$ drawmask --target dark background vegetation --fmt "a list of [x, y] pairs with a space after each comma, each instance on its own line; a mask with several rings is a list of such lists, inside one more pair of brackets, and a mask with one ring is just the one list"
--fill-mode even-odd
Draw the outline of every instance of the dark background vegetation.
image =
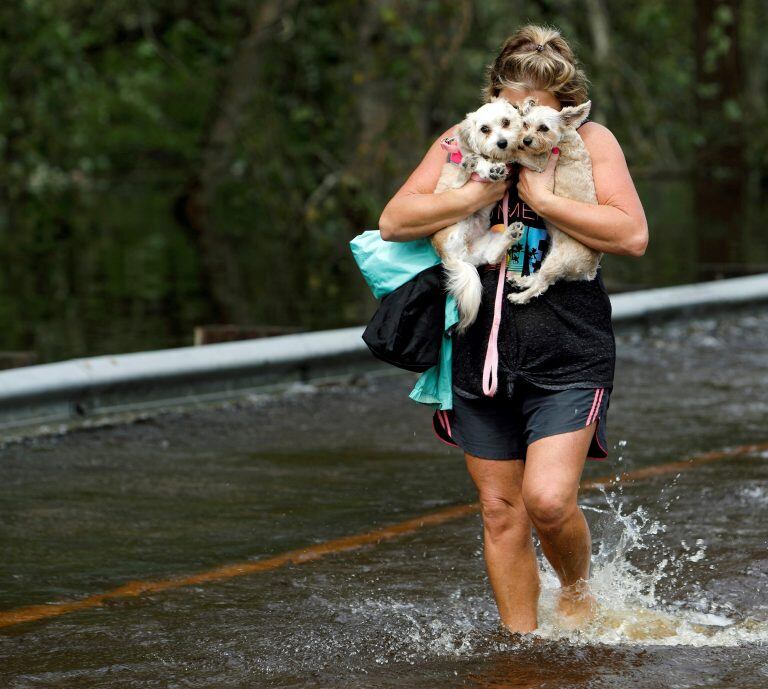
[[506, 36], [526, 21], [555, 24], [576, 49], [592, 81], [593, 118], [609, 127], [621, 142], [649, 217], [651, 240], [644, 258], [604, 256], [604, 276], [611, 292], [768, 271], [765, 193], [768, 187], [767, 4], [762, 0], [681, 0], [421, 1], [185, 0], [13, 0], [0, 5], [0, 252], [0, 350], [34, 350], [40, 360], [190, 344], [193, 326], [204, 323], [292, 325], [312, 329], [362, 324], [375, 305], [350, 255], [348, 241], [362, 230], [375, 228], [381, 210], [439, 133], [479, 105], [483, 71]]

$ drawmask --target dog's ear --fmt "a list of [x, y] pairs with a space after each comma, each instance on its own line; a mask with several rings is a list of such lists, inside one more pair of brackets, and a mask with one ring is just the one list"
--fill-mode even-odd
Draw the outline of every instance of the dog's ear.
[[513, 103], [508, 101], [506, 104], [507, 112], [516, 120], [522, 120], [522, 115], [518, 106]]
[[474, 151], [475, 147], [473, 141], [473, 133], [474, 127], [470, 116], [468, 115], [456, 128], [456, 134], [460, 147], [465, 150], [470, 150]]
[[584, 103], [577, 106], [565, 106], [560, 112], [560, 117], [565, 126], [569, 126], [578, 127], [588, 116], [591, 109], [591, 101], [588, 100]]
[[530, 96], [524, 99], [520, 106], [516, 106], [520, 112], [521, 115], [524, 116], [534, 107], [538, 105], [538, 98]]

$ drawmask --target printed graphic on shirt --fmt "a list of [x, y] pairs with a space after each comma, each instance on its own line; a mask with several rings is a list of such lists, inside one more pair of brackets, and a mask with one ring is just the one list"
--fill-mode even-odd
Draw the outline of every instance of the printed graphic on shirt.
[[549, 246], [549, 234], [546, 229], [525, 226], [522, 236], [509, 250], [507, 260], [507, 270], [523, 276], [535, 273], [540, 268]]
[[[510, 249], [507, 255], [507, 270], [525, 276], [536, 272], [540, 267], [550, 245], [549, 234], [542, 218], [521, 200], [516, 192], [517, 177], [519, 173], [519, 166], [515, 166], [511, 174], [514, 179], [510, 189], [508, 224], [520, 221], [524, 224], [524, 229], [521, 237]], [[447, 137], [441, 140], [441, 145], [447, 152], [447, 162], [460, 164], [462, 156], [455, 141], [455, 137]], [[490, 226], [503, 224], [503, 214], [501, 201], [499, 201], [491, 213]]]
[[[535, 273], [540, 267], [550, 245], [550, 239], [543, 219], [521, 200], [516, 192], [517, 172], [514, 172], [515, 179], [509, 190], [510, 196], [509, 201], [508, 224], [516, 222], [523, 222], [524, 228], [521, 238], [510, 248], [507, 258], [507, 270], [523, 276]], [[502, 205], [500, 201], [491, 212], [490, 226], [503, 222]]]

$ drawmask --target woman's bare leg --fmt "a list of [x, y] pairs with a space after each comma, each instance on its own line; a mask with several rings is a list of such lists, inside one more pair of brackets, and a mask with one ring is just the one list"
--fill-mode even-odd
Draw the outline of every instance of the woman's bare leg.
[[595, 422], [581, 429], [540, 439], [530, 444], [527, 449], [525, 474], [522, 489], [524, 504], [539, 536], [544, 553], [559, 578], [562, 587], [557, 608], [574, 627], [590, 619], [595, 611], [595, 600], [588, 587], [591, 558], [591, 537], [586, 519], [577, 503], [579, 484], [590, 442], [595, 430]]
[[530, 632], [538, 627], [537, 612], [540, 584], [537, 561], [531, 533], [532, 525], [523, 502], [522, 493], [523, 474], [525, 465], [522, 460], [491, 460], [477, 457], [464, 453], [468, 470], [478, 490], [483, 522], [484, 557], [488, 574], [502, 623], [509, 630], [515, 632]]

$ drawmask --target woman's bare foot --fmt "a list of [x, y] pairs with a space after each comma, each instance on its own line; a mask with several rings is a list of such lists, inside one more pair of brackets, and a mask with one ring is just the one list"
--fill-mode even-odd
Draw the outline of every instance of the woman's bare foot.
[[547, 644], [547, 639], [542, 637], [534, 630], [519, 631], [509, 627], [500, 621], [496, 632], [491, 638], [497, 641], [516, 646], [537, 646]]
[[537, 629], [537, 625], [535, 622], [531, 625], [517, 625], [513, 626], [511, 625], [507, 625], [500, 621], [500, 627], [504, 633], [515, 635], [523, 635], [531, 633]]
[[580, 579], [573, 585], [561, 587], [556, 606], [556, 611], [560, 617], [561, 626], [570, 629], [578, 629], [588, 624], [595, 619], [598, 610], [597, 599], [590, 591], [586, 580]]

